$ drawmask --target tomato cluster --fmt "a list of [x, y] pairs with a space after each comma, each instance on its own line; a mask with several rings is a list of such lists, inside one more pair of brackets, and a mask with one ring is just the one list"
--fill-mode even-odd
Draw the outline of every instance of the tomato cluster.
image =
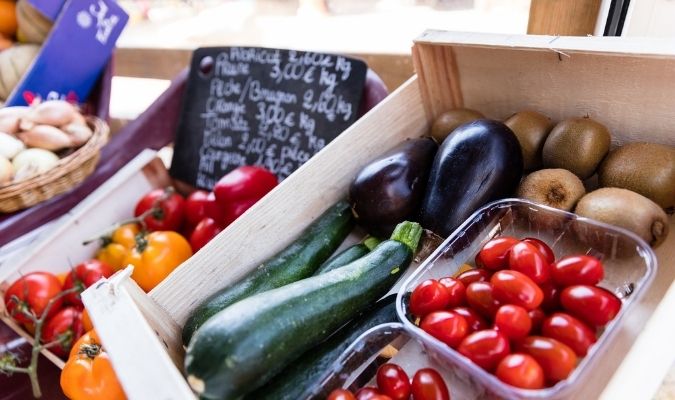
[[475, 257], [476, 268], [465, 271], [456, 276], [425, 280], [414, 289], [410, 297], [409, 310], [419, 321], [419, 328], [457, 351], [485, 370], [494, 374], [501, 380], [518, 388], [538, 389], [553, 385], [569, 376], [576, 366], [579, 359], [585, 356], [598, 337], [598, 330], [612, 320], [621, 309], [621, 300], [607, 290], [597, 286], [604, 277], [604, 267], [599, 259], [586, 255], [567, 256], [556, 261], [553, 251], [547, 244], [535, 238], [518, 239], [504, 236], [489, 240]]
[[181, 231], [189, 241], [194, 253], [201, 248], [278, 184], [276, 176], [264, 168], [255, 166], [242, 166], [223, 176], [215, 185], [212, 192], [201, 190], [194, 191], [185, 199], [179, 194], [170, 189], [156, 189], [147, 194], [138, 202], [134, 213], [136, 217], [144, 216], [143, 220], [149, 231]]
[[450, 400], [450, 393], [441, 375], [435, 370], [431, 368], [418, 369], [411, 380], [407, 374], [399, 365], [392, 363], [387, 363], [380, 366], [377, 371], [376, 378], [377, 387], [364, 387], [358, 390], [355, 394], [345, 389], [335, 389], [329, 395], [327, 400], [407, 400], [411, 398], [415, 400]]
[[[65, 358], [69, 353], [72, 346], [90, 326], [84, 326], [89, 324], [80, 295], [82, 291], [104, 277], [109, 277], [113, 272], [112, 268], [99, 260], [89, 260], [76, 266], [61, 279], [55, 275], [47, 272], [33, 272], [26, 275], [13, 282], [5, 293], [4, 299], [8, 314], [18, 322], [22, 324], [32, 333], [35, 329], [34, 322], [46, 313], [46, 318], [42, 328], [42, 343], [54, 343], [50, 349], [53, 353]], [[47, 309], [51, 301], [51, 306]]]

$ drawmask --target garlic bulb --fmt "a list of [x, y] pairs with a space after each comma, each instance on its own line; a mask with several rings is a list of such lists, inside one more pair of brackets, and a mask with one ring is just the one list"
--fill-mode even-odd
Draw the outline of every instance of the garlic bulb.
[[48, 125], [35, 125], [32, 129], [19, 133], [18, 136], [27, 146], [39, 148], [54, 151], [74, 146], [73, 139], [64, 132], [58, 128]]
[[14, 158], [18, 153], [25, 149], [24, 143], [12, 136], [6, 133], [0, 131], [0, 156], [5, 158], [10, 159]]
[[15, 180], [21, 180], [42, 172], [45, 172], [53, 168], [58, 164], [59, 160], [57, 155], [47, 150], [35, 148], [31, 148], [23, 151], [16, 155], [12, 161], [15, 172]]

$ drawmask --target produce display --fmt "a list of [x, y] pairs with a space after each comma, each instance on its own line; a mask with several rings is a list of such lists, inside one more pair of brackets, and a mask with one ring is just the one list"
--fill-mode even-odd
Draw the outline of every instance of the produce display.
[[[115, 225], [100, 237], [91, 239], [83, 243], [101, 242], [94, 259], [87, 260], [73, 267], [66, 273], [59, 275], [44, 271], [29, 272], [10, 284], [4, 292], [4, 302], [9, 316], [27, 331], [33, 333], [36, 341], [33, 351], [35, 355], [29, 367], [23, 369], [16, 366], [17, 359], [0, 357], [0, 371], [25, 372], [31, 376], [31, 381], [37, 382], [37, 355], [45, 348], [61, 358], [70, 357], [62, 374], [62, 389], [70, 398], [79, 400], [100, 398], [101, 392], [112, 398], [125, 398], [95, 334], [82, 335], [93, 328], [80, 297], [83, 290], [128, 265], [135, 266], [131, 276], [142, 289], [149, 292], [176, 268], [277, 185], [277, 177], [261, 167], [244, 166], [225, 175], [214, 188], [214, 192], [195, 191], [186, 199], [171, 187], [152, 190], [140, 198], [133, 209], [133, 218]], [[45, 118], [65, 118], [59, 113], [64, 102], [48, 102], [36, 113]], [[372, 238], [365, 243], [357, 245], [339, 258], [345, 263], [364, 247], [366, 252], [378, 242]], [[22, 119], [16, 123], [27, 124], [29, 119]], [[213, 223], [217, 230], [210, 230], [208, 223]], [[327, 259], [332, 251], [324, 254]], [[0, 123], [7, 122], [0, 117]]]
[[30, 107], [14, 107], [0, 108], [0, 187], [4, 184], [19, 181], [49, 170], [55, 167], [60, 159], [72, 153], [72, 151], [86, 143], [93, 134], [85, 119], [75, 106], [65, 101], [54, 100], [36, 104]]
[[394, 363], [386, 363], [379, 367], [376, 374], [377, 387], [366, 386], [353, 393], [345, 389], [336, 389], [329, 394], [327, 400], [450, 400], [450, 393], [445, 382], [439, 373], [432, 368], [424, 368], [416, 371], [412, 378], [398, 365]]
[[[250, 392], [268, 381], [302, 354], [323, 341], [340, 327], [371, 305], [388, 292], [408, 266], [418, 245], [422, 231], [418, 223], [404, 222], [396, 227], [390, 239], [382, 242], [365, 256], [347, 265], [317, 276], [309, 277], [276, 289], [254, 295], [231, 305], [208, 319], [194, 334], [187, 348], [185, 362], [188, 383], [202, 398], [235, 398]], [[260, 363], [263, 358], [269, 363]]]
[[489, 240], [475, 256], [475, 269], [462, 272], [456, 276], [422, 281], [411, 293], [408, 308], [420, 329], [442, 342], [509, 385], [527, 389], [539, 389], [553, 385], [569, 376], [581, 358], [585, 357], [602, 334], [602, 328], [619, 313], [622, 301], [611, 292], [598, 286], [604, 276], [604, 267], [601, 261], [589, 255], [569, 255], [555, 260], [552, 250], [543, 242], [535, 238], [517, 239], [506, 235]]

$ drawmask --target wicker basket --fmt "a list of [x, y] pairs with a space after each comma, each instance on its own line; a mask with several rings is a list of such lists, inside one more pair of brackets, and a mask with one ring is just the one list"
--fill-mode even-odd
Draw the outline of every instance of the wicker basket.
[[26, 179], [11, 183], [0, 187], [0, 212], [8, 213], [20, 210], [37, 204], [69, 190], [81, 182], [94, 171], [99, 159], [101, 147], [107, 142], [109, 134], [109, 127], [104, 121], [95, 117], [87, 117], [87, 121], [93, 131], [92, 137], [81, 147], [71, 154], [60, 160], [57, 166], [45, 172]]

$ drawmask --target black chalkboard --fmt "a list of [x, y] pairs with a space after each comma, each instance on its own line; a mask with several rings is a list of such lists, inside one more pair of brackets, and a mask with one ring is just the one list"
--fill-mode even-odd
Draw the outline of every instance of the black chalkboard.
[[363, 61], [336, 55], [276, 49], [237, 47], [198, 48], [193, 55], [175, 142], [175, 149], [170, 172], [173, 177], [200, 188], [211, 189], [220, 177], [239, 166], [246, 165], [261, 165], [284, 179], [355, 121], [364, 89], [367, 66]]

